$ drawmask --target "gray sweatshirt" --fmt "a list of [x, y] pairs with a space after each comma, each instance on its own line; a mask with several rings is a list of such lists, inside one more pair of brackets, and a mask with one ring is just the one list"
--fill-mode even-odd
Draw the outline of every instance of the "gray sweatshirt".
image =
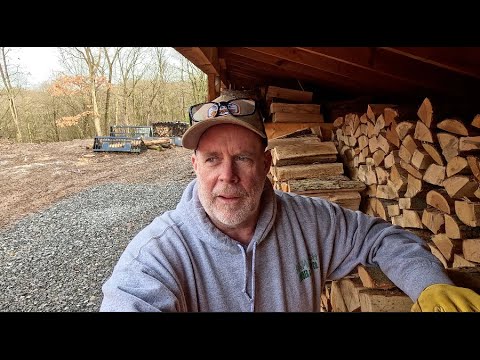
[[198, 200], [196, 178], [187, 186], [176, 209], [162, 214], [134, 237], [121, 256], [110, 277], [103, 286], [103, 300], [99, 311], [186, 311], [190, 312], [205, 311], [265, 311], [276, 312], [283, 311], [314, 312], [320, 310], [320, 295], [326, 281], [339, 279], [352, 272], [359, 265], [378, 265], [395, 284], [415, 301], [423, 289], [434, 282], [452, 284], [441, 264], [426, 248], [422, 240], [413, 234], [378, 218], [371, 217], [359, 211], [352, 211], [320, 198], [301, 196], [274, 190], [267, 180], [262, 196], [260, 217], [250, 244], [246, 247], [224, 234], [212, 224]]

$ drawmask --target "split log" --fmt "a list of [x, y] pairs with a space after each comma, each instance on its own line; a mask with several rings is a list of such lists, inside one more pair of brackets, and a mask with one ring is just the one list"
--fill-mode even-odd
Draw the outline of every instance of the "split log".
[[362, 283], [365, 288], [384, 289], [392, 289], [397, 287], [383, 272], [379, 267], [375, 266], [367, 266], [359, 265], [357, 268], [358, 274]]
[[378, 148], [380, 148], [386, 154], [388, 154], [393, 148], [391, 145], [387, 140], [382, 134], [379, 134], [377, 137], [377, 142]]
[[474, 194], [478, 187], [478, 184], [474, 177], [472, 176], [455, 175], [444, 180], [443, 185], [448, 194], [452, 198], [457, 199], [461, 199], [464, 197], [471, 198], [475, 198]]
[[435, 142], [436, 138], [436, 134], [429, 129], [423, 122], [419, 121], [417, 121], [413, 137], [418, 140], [420, 141], [424, 141], [430, 143], [431, 143]]
[[433, 108], [431, 103], [429, 99], [425, 98], [419, 108], [417, 114], [421, 121], [429, 128], [432, 126], [433, 120]]
[[452, 239], [448, 237], [444, 232], [439, 234], [433, 235], [431, 239], [437, 248], [442, 254], [447, 261], [449, 262], [453, 261], [453, 257], [454, 253], [460, 253], [461, 251], [462, 241], [458, 239]]
[[480, 136], [475, 136], [473, 137], [460, 137], [459, 140], [459, 148], [458, 146], [459, 151], [464, 153], [467, 152], [478, 152], [480, 149]]
[[376, 135], [374, 135], [369, 138], [369, 149], [372, 154], [376, 151], [377, 151], [378, 147], [377, 139]]
[[466, 158], [459, 156], [454, 156], [448, 163], [446, 169], [446, 177], [450, 177], [457, 174], [460, 175], [468, 175], [472, 173], [472, 172], [469, 166]]
[[329, 180], [325, 180], [325, 178], [293, 179], [287, 181], [287, 192], [294, 192], [298, 194], [306, 194], [316, 192], [327, 191], [331, 192], [333, 190], [336, 192], [349, 191], [362, 191], [366, 188], [365, 184], [360, 181], [350, 180], [345, 176], [341, 175], [340, 178]]
[[357, 277], [351, 277], [349, 278], [345, 278], [335, 281], [338, 287], [344, 302], [346, 312], [359, 312], [361, 307], [359, 297], [359, 291], [366, 289], [362, 284], [361, 280]]
[[268, 86], [266, 94], [266, 101], [270, 101], [277, 98], [299, 103], [312, 103], [313, 94], [312, 92], [292, 89], [284, 88], [273, 86]]
[[300, 164], [327, 163], [332, 163], [337, 161], [337, 156], [338, 152], [333, 142], [304, 143], [300, 142], [301, 143], [278, 145], [272, 149], [272, 161], [275, 166], [280, 166]]
[[458, 199], [455, 203], [455, 210], [456, 214], [461, 221], [465, 224], [469, 226], [474, 227], [480, 226], [480, 202], [462, 201], [458, 201]]
[[387, 169], [391, 168], [394, 164], [398, 164], [399, 163], [401, 158], [399, 156], [399, 150], [394, 150], [389, 153], [389, 154], [385, 156], [384, 161], [384, 165], [386, 169]]
[[410, 162], [413, 155], [406, 147], [402, 144], [398, 153], [399, 156], [401, 160], [402, 160], [409, 163]]
[[412, 166], [419, 170], [424, 170], [428, 168], [434, 161], [427, 151], [426, 152], [423, 148], [421, 149], [415, 149], [412, 156], [411, 162]]
[[433, 234], [437, 234], [444, 231], [444, 213], [434, 208], [427, 208], [423, 210], [422, 217], [422, 222]]
[[431, 99], [425, 98], [418, 110], [417, 114], [424, 124], [430, 128], [441, 120], [448, 118], [470, 119], [474, 117], [478, 110], [478, 108], [475, 103], [470, 102], [452, 101], [443, 101], [443, 99], [439, 99], [436, 101], [430, 102]]
[[480, 114], [476, 114], [474, 117], [474, 118], [471, 123], [471, 127], [472, 126], [476, 128], [480, 128]]
[[448, 133], [437, 133], [437, 138], [439, 143], [442, 150], [442, 153], [445, 159], [448, 161], [452, 158], [458, 155], [459, 155], [459, 138], [456, 136], [452, 134]]
[[441, 153], [442, 150], [438, 148], [437, 144], [422, 143], [422, 145], [426, 152], [431, 156], [433, 160], [437, 165], [444, 166], [445, 162], [443, 157]]
[[330, 291], [331, 283], [326, 283], [324, 289], [321, 293], [321, 306], [320, 311], [323, 312], [332, 312], [332, 307], [330, 301]]
[[336, 118], [333, 122], [333, 126], [336, 128], [337, 128], [341, 127], [344, 123], [344, 117], [342, 116], [340, 116]]
[[368, 104], [367, 107], [366, 115], [371, 122], [375, 122], [378, 116], [382, 115], [383, 118], [384, 110], [387, 108], [391, 109], [395, 107], [397, 105], [389, 104]]
[[323, 163], [319, 164], [297, 165], [280, 166], [278, 167], [274, 166], [274, 174], [278, 181], [283, 181], [293, 179], [315, 178], [327, 175], [342, 175], [344, 172], [342, 163]]
[[462, 250], [464, 258], [469, 261], [480, 263], [480, 239], [476, 238], [478, 239], [464, 239], [462, 242]]
[[403, 216], [404, 215], [399, 215], [397, 216], [392, 216], [391, 219], [392, 224], [395, 225], [402, 227], [404, 227]]
[[470, 155], [468, 156], [467, 157], [467, 162], [474, 177], [480, 182], [480, 159], [478, 156]]
[[358, 139], [358, 148], [361, 150], [368, 146], [369, 140], [368, 142], [368, 137], [364, 135], [361, 135]]
[[390, 178], [391, 182], [396, 190], [399, 191], [405, 191], [407, 190], [408, 180], [408, 172], [400, 166], [394, 165], [391, 168], [390, 174]]
[[426, 203], [425, 199], [419, 197], [415, 197], [409, 198], [410, 197], [407, 197], [403, 198], [399, 198], [398, 201], [398, 205], [400, 209], [406, 209], [423, 210], [427, 206]]
[[324, 123], [324, 118], [322, 114], [304, 113], [289, 113], [277, 112], [272, 114], [272, 122], [275, 123]]
[[415, 228], [422, 229], [424, 228], [423, 224], [421, 220], [422, 212], [418, 210], [416, 210], [404, 209], [402, 214], [403, 218], [403, 226], [407, 228]]
[[370, 197], [376, 197], [377, 189], [377, 184], [371, 184], [373, 185], [368, 185], [366, 186], [366, 190], [364, 192], [365, 196]]
[[400, 209], [398, 204], [392, 204], [387, 206], [387, 211], [390, 218], [394, 216], [396, 216], [400, 215]]
[[442, 254], [438, 249], [433, 243], [429, 243], [427, 244], [429, 247], [431, 252], [442, 264], [444, 268], [448, 268], [448, 264], [447, 261]]
[[385, 153], [382, 149], [378, 149], [378, 150], [374, 152], [372, 156], [374, 161], [374, 165], [376, 166], [380, 166], [384, 161], [385, 157]]
[[436, 190], [431, 190], [427, 193], [426, 198], [426, 203], [431, 206], [447, 214], [454, 214], [454, 204], [455, 202], [448, 194], [445, 189], [434, 189]]
[[430, 184], [415, 177], [410, 174], [408, 174], [407, 180], [408, 184], [407, 186], [407, 190], [405, 194], [405, 197], [412, 197], [417, 196], [417, 197], [421, 196], [426, 197], [426, 193], [431, 190], [432, 190], [433, 186]]
[[385, 136], [386, 140], [391, 144], [397, 148], [399, 148], [401, 142], [398, 134], [395, 129], [390, 128], [386, 130]]
[[451, 239], [480, 238], [480, 227], [471, 227], [465, 224], [455, 215], [444, 214], [445, 220], [445, 232], [447, 236]]
[[410, 312], [414, 302], [404, 293], [398, 289], [365, 289], [359, 291], [359, 297], [361, 305], [361, 312]]
[[270, 104], [270, 114], [275, 113], [305, 113], [320, 114], [321, 110], [321, 106], [318, 104], [296, 104], [275, 102]]
[[467, 128], [463, 122], [461, 120], [457, 119], [452, 119], [448, 118], [443, 120], [437, 124], [437, 128], [457, 135], [465, 136], [469, 136], [469, 132]]
[[423, 173], [418, 170], [408, 162], [401, 160], [400, 162], [400, 166], [404, 169], [410, 174], [418, 179], [422, 179], [423, 177]]
[[386, 126], [390, 125], [394, 120], [398, 122], [411, 119], [415, 119], [417, 116], [417, 111], [418, 109], [410, 104], [400, 104], [395, 106], [384, 108], [384, 118]]
[[405, 191], [399, 190], [397, 190], [394, 184], [389, 180], [386, 185], [377, 185], [377, 188], [376, 197], [384, 199], [397, 199], [405, 193]]
[[323, 191], [316, 193], [303, 194], [312, 197], [319, 197], [332, 202], [336, 203], [342, 207], [350, 209], [355, 211], [358, 210], [361, 202], [361, 194], [357, 191], [346, 191], [342, 192]]
[[462, 255], [458, 254], [454, 254], [453, 259], [452, 267], [455, 268], [472, 267], [476, 267], [478, 264], [472, 262], [464, 258]]
[[421, 142], [415, 139], [410, 135], [408, 133], [402, 141], [402, 145], [406, 147], [411, 154], [413, 154], [417, 148], [418, 149], [421, 145]]
[[391, 174], [382, 167], [377, 167], [379, 166], [375, 167], [375, 171], [377, 179], [377, 184], [383, 185], [387, 184], [388, 179], [389, 180], [390, 175]]
[[398, 123], [395, 129], [400, 141], [404, 139], [407, 134], [414, 134], [416, 122], [410, 121], [403, 121], [399, 123]]
[[431, 163], [428, 167], [423, 175], [423, 180], [428, 183], [430, 184], [442, 186], [445, 178], [446, 168], [443, 166], [438, 165], [435, 163]]
[[375, 209], [378, 216], [379, 217], [387, 221], [390, 221], [391, 216], [389, 214], [387, 208], [389, 208], [387, 207], [396, 203], [396, 202], [397, 201], [384, 199], [376, 198], [375, 200], [376, 202]]
[[331, 286], [330, 297], [330, 301], [332, 309], [332, 312], [347, 312], [347, 308], [344, 301], [338, 281], [332, 281]]
[[[321, 143], [321, 142], [320, 138], [316, 135], [311, 134], [313, 135], [309, 135], [298, 137], [277, 138], [268, 140], [268, 149], [272, 149], [276, 147], [276, 146], [294, 144], [316, 144]], [[346, 148], [351, 150], [351, 148], [347, 146], [345, 146], [341, 148]]]
[[[265, 122], [265, 129], [268, 140], [283, 137], [315, 128], [320, 123], [283, 123]], [[337, 131], [340, 130], [340, 131], [336, 133], [338, 139], [342, 140], [344, 136], [342, 129], [337, 129]]]

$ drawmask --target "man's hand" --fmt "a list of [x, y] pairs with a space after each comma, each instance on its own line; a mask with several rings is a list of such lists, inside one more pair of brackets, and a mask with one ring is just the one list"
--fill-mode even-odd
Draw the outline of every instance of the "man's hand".
[[433, 284], [423, 290], [411, 309], [412, 312], [480, 312], [480, 296], [471, 289], [459, 287], [447, 284]]

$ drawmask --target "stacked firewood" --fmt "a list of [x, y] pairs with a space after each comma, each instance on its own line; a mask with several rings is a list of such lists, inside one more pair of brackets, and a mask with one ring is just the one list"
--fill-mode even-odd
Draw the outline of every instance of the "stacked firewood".
[[[321, 295], [321, 311], [326, 312], [409, 312], [414, 302], [393, 283], [388, 278], [378, 267], [367, 267], [360, 265], [356, 272], [339, 280], [328, 282], [325, 287]], [[480, 294], [480, 267], [463, 267], [459, 268], [450, 268], [446, 269], [449, 276], [456, 286], [469, 288]]]
[[[366, 184], [361, 210], [372, 216], [376, 216], [412, 231], [427, 241], [432, 252], [449, 271], [469, 267], [478, 269], [480, 265], [480, 151], [480, 116], [471, 112], [439, 103], [435, 107], [427, 97], [418, 108], [386, 104], [368, 105], [365, 113], [349, 113], [335, 119], [335, 143], [348, 173], [352, 179], [361, 181]], [[331, 293], [338, 287], [332, 284]]]
[[320, 105], [310, 103], [312, 99], [312, 93], [302, 91], [273, 87], [269, 87], [266, 96], [266, 101], [269, 106], [269, 121], [265, 123], [272, 157], [272, 166], [270, 170], [270, 177], [275, 189], [315, 197], [324, 198], [351, 209], [358, 210], [361, 202], [360, 192], [365, 189], [365, 185], [359, 181], [353, 181], [345, 175], [342, 162], [338, 161], [338, 151], [333, 141], [326, 141], [332, 138], [332, 124], [322, 127], [324, 119], [320, 111]]

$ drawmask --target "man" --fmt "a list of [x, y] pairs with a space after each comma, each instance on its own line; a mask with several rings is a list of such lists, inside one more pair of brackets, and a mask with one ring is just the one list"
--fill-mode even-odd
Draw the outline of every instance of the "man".
[[453, 286], [439, 261], [427, 250], [422, 240], [413, 234], [380, 219], [346, 209], [323, 199], [296, 195], [274, 190], [267, 177], [271, 163], [263, 121], [255, 101], [223, 95], [211, 102], [192, 106], [190, 110], [191, 126], [183, 136], [183, 146], [193, 150], [192, 163], [197, 177], [186, 188], [176, 209], [159, 216], [133, 239], [122, 255], [111, 276], [103, 286], [104, 296], [100, 311], [310, 311], [320, 311], [320, 295], [326, 281], [339, 279], [353, 271], [359, 264], [379, 266], [390, 279], [416, 302], [414, 310], [433, 311], [436, 304], [439, 310], [475, 310], [479, 308], [480, 297], [471, 290]]

